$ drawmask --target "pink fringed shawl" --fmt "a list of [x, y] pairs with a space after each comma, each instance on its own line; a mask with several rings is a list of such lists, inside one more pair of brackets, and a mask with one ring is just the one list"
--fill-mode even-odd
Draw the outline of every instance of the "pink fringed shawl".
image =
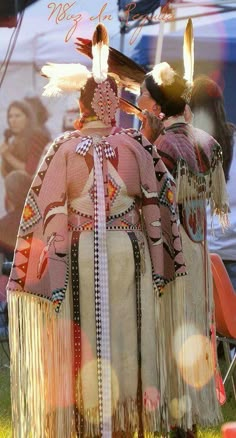
[[[68, 220], [69, 214], [67, 206], [68, 196], [68, 173], [67, 158], [71, 148], [76, 149], [76, 145], [81, 142], [81, 134], [78, 130], [72, 133], [67, 133], [56, 139], [50, 148], [33, 182], [27, 197], [20, 225], [13, 265], [8, 285], [8, 291], [26, 292], [49, 299], [54, 303], [56, 310], [59, 310], [60, 305], [64, 298], [69, 275], [68, 267], [69, 255], [71, 244], [70, 240], [71, 236], [68, 230]], [[185, 271], [176, 213], [175, 194], [175, 185], [158, 154], [153, 151], [153, 158], [143, 147], [153, 149], [138, 131], [128, 130], [109, 136], [109, 142], [114, 151], [118, 140], [131, 150], [139, 166], [142, 195], [142, 208], [152, 263], [154, 282], [160, 291], [166, 283], [174, 280], [176, 276], [184, 275]]]

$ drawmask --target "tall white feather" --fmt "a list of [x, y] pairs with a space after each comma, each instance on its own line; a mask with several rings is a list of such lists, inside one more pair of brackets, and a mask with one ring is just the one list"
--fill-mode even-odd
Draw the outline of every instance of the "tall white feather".
[[109, 45], [109, 39], [107, 31], [105, 27], [101, 22], [97, 26], [93, 35], [92, 46], [93, 63], [92, 67], [92, 71], [95, 82], [100, 83], [106, 80], [108, 72], [108, 67]]
[[191, 84], [193, 83], [194, 65], [194, 41], [193, 30], [193, 26], [191, 18], [189, 18], [186, 27], [184, 34], [183, 52], [184, 66], [184, 78]]

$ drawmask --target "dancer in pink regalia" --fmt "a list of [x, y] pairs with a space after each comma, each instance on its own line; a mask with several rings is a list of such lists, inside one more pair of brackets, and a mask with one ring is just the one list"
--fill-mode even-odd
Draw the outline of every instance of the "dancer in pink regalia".
[[118, 105], [116, 81], [107, 75], [107, 57], [108, 53], [106, 29], [100, 23], [93, 36], [93, 73], [83, 66], [47, 65], [42, 72], [50, 78], [46, 93], [56, 93], [62, 90], [81, 90], [80, 105], [82, 116], [78, 123], [78, 130], [61, 135], [52, 144], [30, 188], [21, 221], [13, 266], [8, 286], [10, 328], [13, 436], [41, 438], [45, 436], [61, 438], [78, 437], [131, 437], [136, 431], [141, 438], [147, 433], [151, 436], [161, 428], [158, 341], [159, 335], [156, 330], [156, 302], [164, 286], [177, 278], [181, 281], [186, 272], [177, 222], [174, 181], [150, 143], [136, 130], [122, 130], [116, 126], [115, 116]]

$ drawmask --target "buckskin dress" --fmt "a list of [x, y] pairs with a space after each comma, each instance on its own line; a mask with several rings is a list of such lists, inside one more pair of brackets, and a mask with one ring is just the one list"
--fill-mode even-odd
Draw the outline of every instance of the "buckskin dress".
[[220, 145], [209, 135], [205, 132], [185, 123], [182, 117], [167, 119], [165, 129], [155, 142], [155, 146], [166, 166], [175, 179], [176, 183], [184, 258], [186, 262], [187, 275], [185, 279], [185, 288], [177, 295], [166, 286], [165, 294], [161, 297], [159, 318], [157, 326], [161, 331], [163, 349], [162, 354], [163, 360], [161, 373], [163, 384], [162, 397], [167, 427], [171, 424], [190, 429], [196, 423], [204, 426], [217, 425], [222, 419], [220, 408], [217, 397], [217, 386], [219, 379], [216, 350], [214, 310], [212, 279], [206, 237], [206, 208], [207, 202], [211, 207], [211, 212], [219, 215], [223, 225], [227, 219], [228, 201], [224, 176], [222, 166], [222, 154]]
[[53, 438], [86, 437], [111, 437], [115, 431], [124, 431], [126, 437], [138, 430], [140, 437], [145, 432], [153, 433], [161, 427], [159, 404], [160, 395], [158, 378], [159, 356], [157, 347], [158, 337], [156, 330], [155, 300], [165, 284], [185, 274], [176, 211], [174, 182], [157, 153], [154, 157], [155, 167], [151, 156], [144, 148], [152, 148], [141, 134], [135, 130], [124, 131], [114, 128], [107, 137], [99, 134], [104, 126], [99, 122], [89, 122], [89, 135], [78, 131], [62, 134], [51, 146], [30, 188], [22, 216], [12, 271], [8, 285], [10, 328], [13, 431], [15, 437]]

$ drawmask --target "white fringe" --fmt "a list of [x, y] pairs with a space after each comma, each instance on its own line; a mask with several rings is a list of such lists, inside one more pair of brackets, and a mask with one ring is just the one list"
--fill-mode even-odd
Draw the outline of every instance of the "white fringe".
[[[158, 353], [157, 362], [159, 366], [160, 404], [163, 428], [163, 432], [168, 431], [170, 426], [178, 426], [187, 429], [192, 429], [192, 425], [196, 423], [202, 426], [214, 426], [223, 421], [216, 395], [215, 389], [213, 356], [211, 357], [210, 341], [208, 333], [211, 322], [212, 307], [211, 278], [208, 278], [209, 272], [209, 267], [207, 267], [207, 296], [205, 296], [204, 289], [200, 292], [197, 277], [202, 275], [197, 268], [192, 270], [190, 283], [188, 283], [188, 276], [178, 278], [173, 282], [167, 285], [162, 296], [156, 298], [156, 314], [158, 345]], [[205, 302], [208, 298], [209, 302], [209, 315], [204, 314]], [[194, 260], [187, 258], [187, 266], [194, 267]], [[206, 368], [205, 354], [209, 354], [209, 368]], [[199, 336], [195, 345], [191, 338], [195, 335]], [[192, 282], [196, 281], [195, 288]], [[188, 250], [185, 255], [189, 256]], [[196, 280], [193, 279], [195, 272]], [[186, 251], [186, 244], [183, 249]], [[201, 354], [197, 355], [200, 349]], [[201, 381], [202, 385], [198, 386]]]
[[[56, 314], [51, 303], [43, 298], [20, 292], [9, 293], [8, 301], [9, 311], [9, 333], [11, 357], [11, 385], [13, 438], [76, 438], [74, 411], [74, 386], [72, 365], [73, 361], [73, 329], [71, 315], [71, 306], [68, 293], [60, 313]], [[130, 399], [123, 402], [118, 402], [114, 408], [112, 423], [114, 432], [124, 431], [127, 437], [133, 435], [137, 429], [138, 419], [137, 405], [135, 400]], [[97, 407], [84, 412], [84, 434], [86, 438], [94, 438], [99, 436], [99, 412]], [[153, 432], [160, 428], [159, 405], [153, 410], [144, 407], [143, 418], [145, 437], [154, 437]]]
[[215, 214], [219, 216], [219, 220], [223, 228], [228, 227], [228, 221], [229, 203], [224, 174], [221, 162], [219, 160], [214, 169], [207, 174], [203, 175], [199, 174], [193, 174], [185, 163], [179, 162], [177, 167], [176, 182], [176, 191], [177, 203], [180, 203], [184, 205], [189, 201], [193, 199], [201, 199], [210, 204], [211, 210], [211, 215]]
[[9, 308], [9, 333], [11, 357], [11, 386], [13, 438], [56, 438], [75, 437], [73, 414], [73, 387], [71, 367], [72, 363], [72, 326], [68, 321], [69, 307], [65, 305], [60, 315], [56, 315], [51, 303], [44, 299], [20, 292], [9, 294], [8, 304]]
[[211, 207], [211, 215], [215, 214], [219, 215], [219, 219], [223, 229], [229, 225], [228, 217], [229, 207], [229, 200], [228, 195], [226, 189], [225, 179], [223, 169], [221, 163], [217, 163], [216, 167], [212, 173], [212, 194], [210, 203]]
[[185, 390], [183, 381], [177, 372], [173, 379], [174, 357], [173, 358], [174, 349], [174, 343], [175, 335], [179, 328], [182, 327], [179, 335], [183, 337], [179, 341], [183, 344], [186, 336], [183, 323], [185, 319], [184, 311], [185, 305], [185, 279], [182, 277], [178, 277], [177, 279], [166, 286], [163, 295], [160, 297], [156, 296], [156, 326], [158, 343], [157, 344], [158, 349], [157, 354], [157, 362], [159, 370], [159, 380], [158, 382], [160, 390], [160, 413], [163, 432], [168, 432], [170, 428], [171, 424], [169, 405], [170, 400], [169, 396], [174, 392], [173, 384], [177, 385], [176, 391], [181, 398], [186, 393]]

